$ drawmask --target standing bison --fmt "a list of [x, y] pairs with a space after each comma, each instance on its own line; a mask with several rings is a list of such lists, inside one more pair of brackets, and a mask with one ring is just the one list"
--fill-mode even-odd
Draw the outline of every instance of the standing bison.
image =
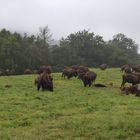
[[101, 70], [105, 70], [107, 68], [107, 64], [102, 64], [101, 66], [100, 64], [100, 68]]
[[136, 66], [132, 66], [132, 72], [135, 72], [140, 73], [140, 65], [134, 65]]
[[41, 87], [43, 91], [46, 90], [53, 91], [53, 78], [45, 71], [39, 75], [35, 80], [35, 85], [37, 85], [37, 90], [39, 91]]
[[68, 79], [69, 79], [73, 77], [76, 77], [77, 75], [77, 71], [73, 69], [69, 68], [65, 68], [67, 69], [64, 69], [62, 73], [62, 77], [65, 79], [66, 76], [67, 78]]
[[123, 88], [126, 82], [127, 83], [131, 83], [132, 85], [136, 85], [140, 83], [140, 75], [138, 74], [124, 74], [122, 77], [122, 81], [121, 88]]
[[121, 70], [119, 71], [123, 72], [125, 69], [126, 68], [130, 67], [128, 66], [130, 65], [126, 64], [121, 66]]
[[90, 87], [91, 86], [94, 81], [95, 83], [96, 77], [97, 76], [95, 72], [87, 71], [89, 72], [83, 73], [82, 72], [80, 79], [82, 80], [85, 87], [88, 85]]
[[32, 74], [32, 70], [30, 69], [25, 69], [24, 74]]

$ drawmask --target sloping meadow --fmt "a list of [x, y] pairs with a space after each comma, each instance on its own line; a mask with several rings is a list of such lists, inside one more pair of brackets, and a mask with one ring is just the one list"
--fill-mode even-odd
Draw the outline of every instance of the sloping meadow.
[[97, 73], [96, 83], [104, 84], [108, 87], [84, 87], [83, 82], [77, 79], [78, 78], [73, 78], [69, 80], [61, 78], [61, 73], [53, 73], [54, 85], [54, 92], [45, 91], [45, 92], [40, 91], [38, 92], [34, 84], [35, 75], [7, 76], [1, 76], [0, 79], [0, 140], [44, 140], [74, 139], [79, 140], [85, 139], [106, 140], [120, 139], [137, 140], [140, 138], [140, 98], [133, 95], [122, 95], [119, 88], [121, 84], [121, 74], [120, 69], [111, 68], [104, 71], [97, 69], [90, 69]]

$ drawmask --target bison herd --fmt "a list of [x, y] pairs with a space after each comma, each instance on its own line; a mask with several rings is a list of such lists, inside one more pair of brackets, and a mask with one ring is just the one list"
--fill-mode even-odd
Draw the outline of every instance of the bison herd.
[[[80, 80], [84, 83], [82, 84], [86, 87], [87, 86], [91, 87], [90, 86], [93, 84], [98, 87], [106, 87], [105, 85], [101, 84], [94, 84], [96, 79], [97, 75], [96, 73], [92, 71], [87, 67], [75, 65], [72, 66], [68, 68], [65, 68], [62, 73], [62, 78], [65, 79], [65, 78], [70, 79], [73, 77], [78, 77], [76, 78]], [[45, 65], [41, 67], [40, 66], [39, 71], [38, 69], [36, 73], [38, 74], [38, 75], [34, 82], [34, 83], [37, 87], [38, 92], [41, 88], [43, 92], [45, 90], [53, 91], [53, 79], [51, 75], [52, 71], [51, 66], [45, 66]], [[107, 65], [103, 65], [104, 68], [101, 70], [105, 70], [107, 67]], [[26, 73], [26, 74], [30, 74], [30, 72], [27, 68]]]
[[[126, 64], [122, 66], [120, 71], [125, 73], [122, 76], [122, 81], [120, 89], [121, 89], [121, 93], [124, 94], [128, 95], [130, 93], [140, 97], [140, 90], [138, 89], [138, 85], [140, 82], [140, 65], [132, 66], [132, 67]], [[75, 77], [80, 80], [81, 80], [84, 86], [84, 87], [93, 85], [97, 87], [106, 87], [106, 85], [102, 84], [95, 84], [95, 81], [97, 77], [97, 74], [93, 71], [91, 71], [88, 67], [76, 65], [73, 65], [73, 66], [65, 68], [62, 72], [61, 78], [63, 79], [67, 78], [69, 80], [73, 77]], [[38, 92], [41, 88], [43, 92], [44, 91], [46, 90], [53, 91], [53, 79], [51, 73], [52, 73], [52, 69], [51, 66], [43, 65], [45, 66], [41, 66], [38, 70], [31, 71], [33, 70], [27, 69], [24, 72], [24, 74], [32, 74], [34, 73], [39, 75], [35, 78], [34, 84], [36, 85]], [[4, 71], [1, 71], [0, 69], [0, 75], [15, 75], [15, 71], [14, 69], [10, 70], [8, 69]], [[107, 66], [107, 64], [103, 64], [98, 67], [102, 70], [106, 70]], [[126, 83], [131, 83], [132, 85], [133, 86], [127, 87], [125, 85]], [[113, 86], [113, 83], [109, 84]]]

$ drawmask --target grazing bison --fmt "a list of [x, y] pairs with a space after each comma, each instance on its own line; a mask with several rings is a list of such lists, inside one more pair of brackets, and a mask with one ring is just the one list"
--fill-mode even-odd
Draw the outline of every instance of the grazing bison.
[[102, 64], [101, 66], [100, 64], [100, 68], [101, 70], [105, 70], [107, 68], [107, 64]]
[[53, 91], [53, 78], [45, 71], [39, 75], [35, 80], [35, 85], [37, 85], [37, 90], [39, 91], [41, 87], [43, 92], [45, 90]]
[[138, 97], [140, 97], [140, 90], [137, 90], [136, 95]]
[[99, 84], [94, 84], [95, 87], [106, 87], [106, 85], [98, 83]]
[[122, 81], [121, 88], [124, 87], [125, 83], [132, 83], [130, 84], [135, 85], [139, 83], [140, 83], [140, 75], [138, 74], [124, 74], [126, 75], [122, 75]]
[[85, 87], [88, 85], [90, 87], [91, 86], [94, 81], [95, 83], [96, 77], [97, 76], [95, 72], [88, 71], [87, 73], [86, 71], [86, 73], [82, 75], [81, 80], [82, 80]]
[[77, 71], [73, 69], [69, 68], [65, 68], [67, 69], [64, 69], [62, 73], [62, 77], [64, 77], [64, 80], [66, 76], [68, 80], [69, 79], [73, 77], [73, 76], [76, 77], [77, 75]]
[[128, 95], [129, 93], [134, 94], [138, 97], [140, 97], [140, 90], [138, 90], [138, 86], [136, 85], [132, 85], [134, 86], [127, 87], [123, 87], [121, 90], [122, 93]]

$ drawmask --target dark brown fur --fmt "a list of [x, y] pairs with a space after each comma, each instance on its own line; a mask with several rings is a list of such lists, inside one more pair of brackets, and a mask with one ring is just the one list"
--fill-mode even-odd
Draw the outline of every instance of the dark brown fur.
[[46, 90], [53, 91], [53, 80], [51, 76], [46, 72], [44, 72], [40, 74], [35, 80], [35, 85], [37, 85], [37, 90], [39, 91], [41, 87], [43, 91]]
[[96, 77], [97, 76], [95, 72], [87, 71], [89, 72], [87, 72], [84, 74], [83, 75], [81, 78], [81, 80], [82, 80], [85, 87], [88, 85], [90, 87], [91, 86], [94, 81], [95, 83]]
[[128, 96], [129, 93], [134, 94], [136, 94], [138, 90], [138, 86], [136, 85], [132, 85], [134, 86], [126, 87], [121, 88], [121, 92], [124, 94], [127, 94]]
[[40, 67], [37, 73], [40, 74], [44, 72], [44, 71], [48, 73], [49, 74], [53, 73], [52, 72], [52, 70], [51, 66], [44, 65]]
[[30, 69], [26, 69], [24, 72], [24, 74], [32, 74], [32, 70]]
[[76, 77], [77, 75], [77, 71], [73, 69], [69, 68], [65, 68], [67, 69], [64, 69], [62, 73], [62, 77], [64, 77], [64, 80], [66, 76], [68, 80], [69, 79], [73, 77]]
[[140, 73], [140, 65], [137, 65], [132, 67], [132, 72], [136, 72]]
[[100, 64], [100, 68], [101, 70], [105, 70], [107, 68], [107, 64], [102, 64], [101, 66]]
[[136, 74], [126, 74], [122, 75], [122, 81], [121, 88], [124, 87], [125, 83], [131, 83], [133, 85], [139, 84], [140, 82], [140, 75]]

